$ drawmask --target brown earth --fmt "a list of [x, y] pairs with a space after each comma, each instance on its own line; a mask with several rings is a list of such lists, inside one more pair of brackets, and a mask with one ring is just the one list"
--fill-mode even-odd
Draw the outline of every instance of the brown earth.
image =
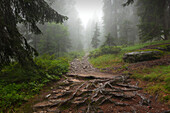
[[87, 56], [80, 60], [76, 59], [72, 62], [70, 67], [70, 71], [65, 77], [65, 79], [62, 79], [58, 82], [55, 85], [51, 90], [47, 92], [41, 97], [41, 101], [35, 104], [32, 108], [34, 113], [166, 113], [170, 112], [168, 106], [158, 101], [156, 96], [152, 96], [144, 92], [145, 84], [141, 89], [138, 85], [140, 81], [132, 80], [129, 75], [114, 74], [102, 73], [97, 69], [93, 68], [89, 62]]

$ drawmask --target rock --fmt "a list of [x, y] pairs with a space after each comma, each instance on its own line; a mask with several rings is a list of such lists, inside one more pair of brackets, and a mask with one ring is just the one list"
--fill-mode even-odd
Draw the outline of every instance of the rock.
[[49, 94], [44, 97], [47, 98], [48, 98], [52, 95], [50, 94]]
[[61, 111], [57, 108], [51, 108], [47, 110], [48, 112], [49, 113], [61, 113]]
[[34, 109], [39, 108], [41, 108], [50, 107], [54, 105], [53, 103], [46, 101], [38, 103], [33, 106]]
[[123, 60], [125, 61], [123, 62], [133, 63], [137, 62], [146, 61], [157, 59], [161, 58], [162, 54], [163, 54], [162, 51], [157, 50], [159, 51], [154, 50], [156, 51], [146, 51], [132, 52], [124, 54]]

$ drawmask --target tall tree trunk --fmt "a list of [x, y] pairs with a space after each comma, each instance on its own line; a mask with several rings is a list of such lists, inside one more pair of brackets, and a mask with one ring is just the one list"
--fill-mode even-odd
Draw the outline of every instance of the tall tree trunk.
[[169, 26], [169, 17], [168, 19], [169, 15], [169, 6], [170, 8], [169, 4], [169, 0], [165, 0], [164, 5], [164, 36], [165, 40], [168, 40], [169, 30], [168, 32]]

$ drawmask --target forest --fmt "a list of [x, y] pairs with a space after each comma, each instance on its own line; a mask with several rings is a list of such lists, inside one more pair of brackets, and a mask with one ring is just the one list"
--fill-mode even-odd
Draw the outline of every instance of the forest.
[[170, 113], [170, 0], [0, 0], [0, 113], [91, 113]]

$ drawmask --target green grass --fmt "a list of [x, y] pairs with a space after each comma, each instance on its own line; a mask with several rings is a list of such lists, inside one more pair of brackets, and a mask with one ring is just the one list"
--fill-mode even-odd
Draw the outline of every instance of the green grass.
[[146, 46], [153, 45], [166, 43], [170, 43], [170, 40], [165, 40], [167, 41], [158, 41], [147, 43], [136, 44], [136, 45], [125, 47], [122, 48], [122, 51], [129, 52], [127, 51], [132, 51], [140, 49]]
[[108, 55], [103, 55], [96, 58], [92, 58], [89, 60], [92, 65], [97, 68], [103, 68], [114, 67], [114, 66], [119, 64], [122, 63], [121, 55], [107, 54]]
[[168, 92], [169, 91], [170, 93], [170, 65], [168, 66], [158, 66], [151, 68], [146, 68], [142, 70], [136, 70], [133, 72], [133, 76], [132, 77], [144, 80], [145, 81], [160, 83], [164, 83], [163, 84], [165, 83], [166, 86], [165, 86]]
[[136, 79], [140, 79], [144, 81], [148, 81], [150, 83], [154, 83], [147, 86], [149, 87], [145, 90], [152, 94], [156, 94], [156, 93], [160, 94], [161, 101], [162, 100], [166, 100], [167, 102], [170, 101], [170, 100], [169, 96], [165, 96], [164, 98], [164, 95], [169, 94], [170, 94], [170, 65], [168, 66], [158, 66], [150, 68], [146, 68], [141, 70], [135, 70], [133, 73], [132, 77]]

